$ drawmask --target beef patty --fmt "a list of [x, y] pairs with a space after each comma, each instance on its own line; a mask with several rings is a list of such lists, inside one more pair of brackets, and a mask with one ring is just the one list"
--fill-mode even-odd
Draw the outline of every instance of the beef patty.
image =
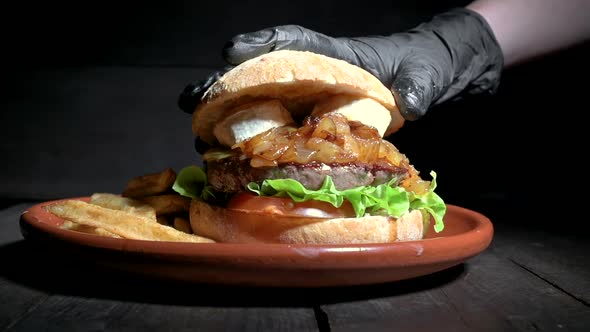
[[337, 189], [342, 190], [368, 185], [376, 185], [388, 182], [396, 178], [396, 184], [410, 176], [408, 170], [387, 164], [377, 164], [373, 165], [353, 163], [343, 164], [325, 164], [321, 163], [301, 164], [286, 164], [275, 167], [267, 167], [255, 168], [251, 167], [248, 160], [240, 160], [236, 158], [227, 158], [216, 161], [207, 161], [207, 174], [209, 183], [218, 191], [225, 192], [237, 192], [246, 190], [246, 186], [251, 182], [256, 182], [260, 184], [266, 179], [284, 179], [289, 178], [299, 181], [306, 189], [315, 190], [320, 188], [326, 176], [330, 175]]

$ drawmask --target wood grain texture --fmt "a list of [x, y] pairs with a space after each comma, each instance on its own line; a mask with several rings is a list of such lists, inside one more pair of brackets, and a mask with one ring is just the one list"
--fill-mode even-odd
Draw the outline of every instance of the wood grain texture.
[[230, 331], [318, 331], [312, 309], [296, 308], [291, 309], [275, 308], [226, 308], [187, 306], [179, 306], [167, 304], [138, 303], [96, 299], [88, 299], [58, 296], [54, 296], [41, 305], [33, 312], [13, 326], [12, 331], [142, 331], [150, 330], [161, 331], [215, 331], [219, 330]]
[[18, 228], [18, 220], [20, 215], [30, 204], [18, 204], [6, 209], [0, 210], [0, 261], [2, 265], [0, 269], [0, 292], [1, 296], [0, 313], [0, 330], [4, 330], [10, 327], [24, 317], [47, 299], [49, 294], [41, 290], [29, 287], [20, 283], [16, 280], [10, 278], [6, 278], [6, 275], [19, 274], [26, 265], [32, 263], [21, 255], [22, 243], [22, 237]]
[[[49, 298], [49, 295], [41, 291], [29, 288], [30, 287], [23, 286], [16, 282], [4, 279], [0, 275], [0, 292], [2, 295], [3, 304], [0, 310], [0, 329], [4, 331], [16, 324], [23, 318], [27, 316], [29, 312], [35, 310], [38, 306]], [[4, 248], [0, 247], [0, 257], [4, 258]]]
[[271, 290], [259, 292], [251, 289], [209, 287], [201, 285], [168, 283], [158, 280], [143, 279], [106, 270], [93, 268], [92, 264], [73, 265], [66, 256], [52, 256], [48, 251], [24, 240], [18, 228], [19, 215], [31, 204], [20, 204], [0, 212], [0, 260], [2, 264], [0, 271], [0, 292], [4, 304], [0, 306], [0, 329], [10, 331], [86, 331], [173, 330], [177, 331], [222, 330], [258, 331], [262, 330], [299, 331], [317, 331], [317, 325], [313, 309], [301, 302], [294, 304], [286, 298], [272, 294]]
[[23, 239], [18, 226], [18, 221], [22, 212], [35, 203], [18, 203], [6, 208], [0, 209], [0, 246], [8, 245], [12, 243], [17, 242]]
[[590, 243], [580, 234], [571, 234], [565, 235], [552, 232], [541, 232], [533, 228], [527, 230], [520, 228], [508, 227], [497, 240], [497, 245], [494, 250], [499, 255], [506, 258], [538, 277], [567, 293], [585, 305], [590, 307], [590, 268], [588, 256], [590, 249]]
[[590, 308], [576, 300], [542, 280], [537, 278], [510, 261], [496, 255], [489, 250], [465, 264], [464, 271], [454, 279], [433, 288], [416, 291], [414, 282], [409, 282], [405, 291], [401, 285], [397, 285], [393, 296], [386, 293], [379, 297], [367, 301], [329, 304], [322, 307], [328, 316], [331, 331], [388, 331], [392, 329], [404, 331], [420, 331], [444, 328], [455, 331], [508, 331], [551, 330], [585, 331], [590, 323]]
[[[0, 211], [0, 260], [3, 264], [0, 270], [0, 293], [5, 304], [0, 311], [0, 328], [9, 331], [44, 330], [48, 331], [105, 330], [121, 331], [154, 329], [187, 331], [197, 329], [209, 330], [354, 331], [417, 331], [446, 329], [456, 331], [505, 331], [554, 330], [585, 331], [590, 324], [590, 308], [584, 301], [584, 280], [587, 270], [583, 265], [557, 259], [561, 255], [570, 255], [574, 260], [585, 252], [588, 245], [543, 232], [514, 232], [507, 234], [501, 226], [490, 249], [459, 266], [424, 277], [393, 283], [369, 286], [311, 289], [249, 288], [173, 283], [130, 275], [95, 267], [92, 263], [76, 265], [70, 263], [66, 256], [56, 257], [27, 241], [23, 241], [18, 229], [18, 215], [31, 204], [21, 204]], [[537, 251], [538, 243], [543, 243], [554, 250], [554, 258], [543, 250]], [[537, 260], [531, 257], [536, 253], [540, 254]]]

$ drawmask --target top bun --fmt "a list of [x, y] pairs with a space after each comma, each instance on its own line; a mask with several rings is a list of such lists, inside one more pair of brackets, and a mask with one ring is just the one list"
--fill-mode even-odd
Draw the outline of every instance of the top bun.
[[229, 71], [213, 84], [205, 93], [200, 103], [193, 114], [192, 132], [210, 145], [218, 143], [213, 131], [215, 124], [228, 115], [231, 110], [242, 104], [259, 100], [278, 99], [294, 116], [300, 118], [310, 113], [317, 102], [334, 95], [348, 95], [374, 99], [390, 111], [392, 119], [385, 133], [389, 135], [403, 126], [404, 120], [397, 107], [391, 91], [369, 72], [345, 61], [306, 51], [281, 50], [268, 53], [246, 61]]

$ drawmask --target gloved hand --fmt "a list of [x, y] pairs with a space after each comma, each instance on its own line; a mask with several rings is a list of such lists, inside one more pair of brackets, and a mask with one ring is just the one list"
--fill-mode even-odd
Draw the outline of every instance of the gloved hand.
[[[424, 115], [431, 106], [466, 93], [495, 92], [499, 84], [503, 63], [503, 54], [488, 24], [479, 14], [465, 8], [458, 8], [435, 16], [432, 20], [407, 31], [386, 36], [373, 36], [350, 38], [333, 38], [296, 25], [279, 26], [236, 36], [227, 42], [223, 50], [223, 56], [230, 65], [236, 65], [249, 59], [272, 51], [284, 49], [310, 51], [341, 59], [362, 67], [380, 79], [383, 84], [390, 87], [403, 117], [408, 120], [415, 120]], [[204, 80], [188, 85], [181, 94], [178, 102], [181, 109], [188, 113], [192, 113], [206, 89], [233, 66], [229, 66], [214, 73]]]

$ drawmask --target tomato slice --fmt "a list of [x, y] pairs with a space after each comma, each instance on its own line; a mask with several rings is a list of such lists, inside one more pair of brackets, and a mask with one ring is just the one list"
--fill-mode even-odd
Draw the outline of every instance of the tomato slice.
[[299, 216], [319, 218], [336, 218], [355, 217], [356, 215], [352, 206], [349, 202], [345, 201], [339, 209], [329, 203], [320, 201], [307, 201], [299, 203], [295, 202], [289, 198], [284, 198], [264, 196], [260, 196], [246, 192], [242, 192], [233, 196], [228, 203], [227, 207], [228, 209], [248, 211], [264, 214], [271, 214], [289, 216]]

